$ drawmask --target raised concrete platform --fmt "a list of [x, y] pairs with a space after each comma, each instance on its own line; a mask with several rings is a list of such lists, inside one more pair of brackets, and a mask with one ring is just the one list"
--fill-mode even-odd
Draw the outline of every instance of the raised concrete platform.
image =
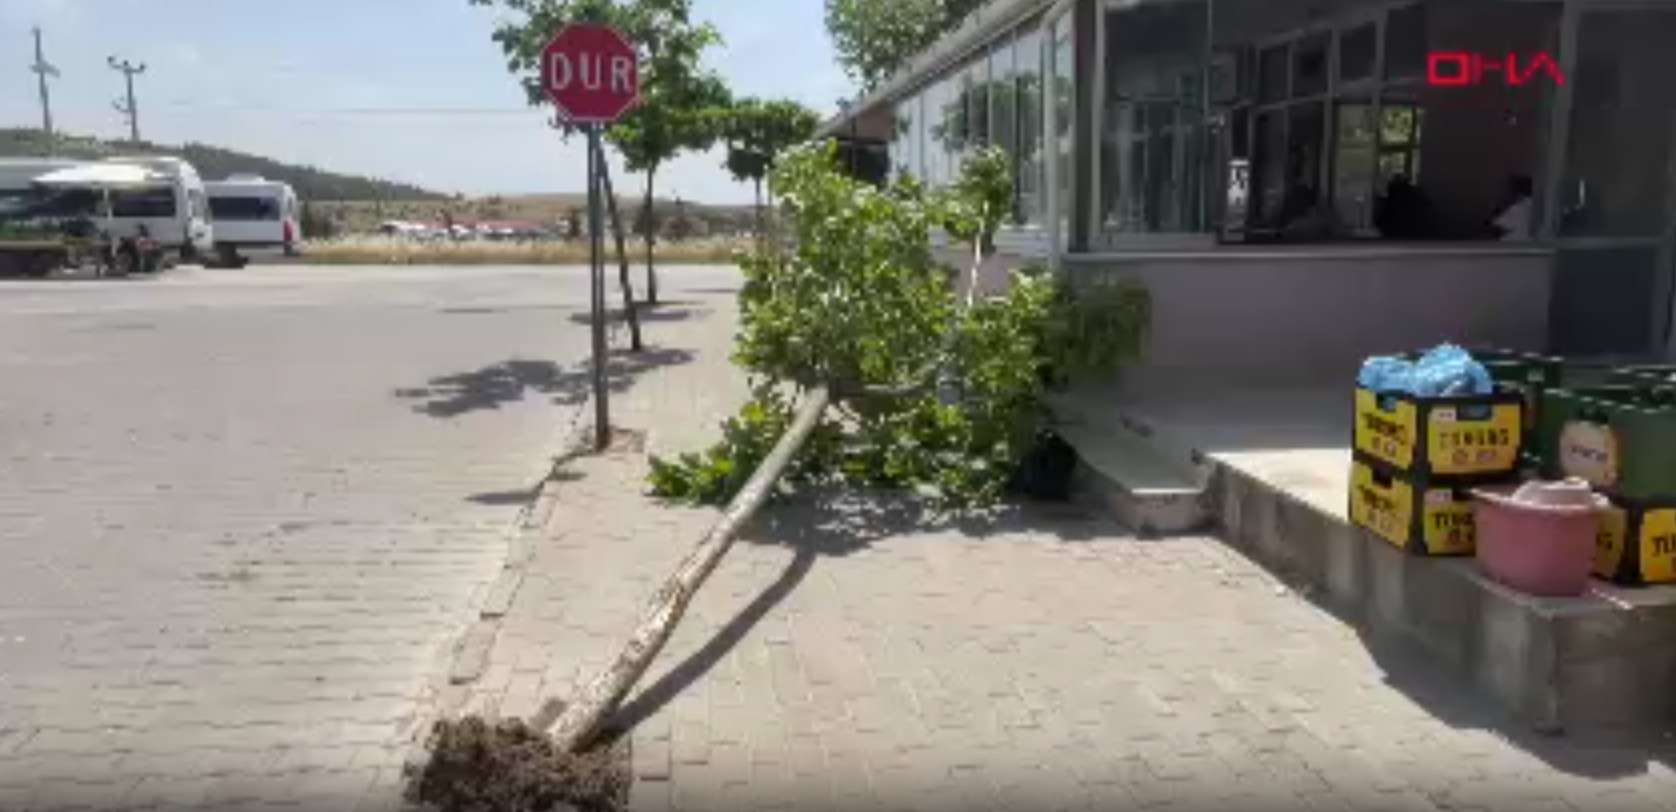
[[[1127, 474], [1108, 459], [1138, 445], [1172, 470], [1207, 471], [1200, 504], [1225, 540], [1358, 629], [1372, 646], [1393, 638], [1417, 644], [1521, 721], [1543, 732], [1676, 723], [1676, 587], [1626, 589], [1598, 582], [1588, 596], [1571, 599], [1536, 598], [1508, 590], [1480, 576], [1472, 559], [1427, 559], [1401, 552], [1347, 521], [1350, 411], [1346, 387], [1296, 382], [1265, 388], [1153, 380], [1141, 387], [1081, 388], [1060, 398], [1061, 409], [1076, 415], [1076, 429], [1065, 436], [1084, 453], [1091, 488]], [[1126, 492], [1146, 494], [1145, 487], [1128, 487]]]

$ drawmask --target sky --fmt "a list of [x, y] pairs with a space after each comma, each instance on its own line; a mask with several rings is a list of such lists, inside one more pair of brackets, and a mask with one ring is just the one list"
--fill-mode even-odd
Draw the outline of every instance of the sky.
[[[112, 105], [123, 93], [123, 76], [106, 65], [111, 55], [148, 66], [136, 80], [142, 138], [167, 145], [195, 141], [335, 171], [399, 180], [442, 191], [473, 195], [572, 192], [584, 189], [585, 153], [579, 138], [567, 144], [547, 125], [550, 113], [530, 108], [491, 35], [501, 12], [453, 0], [0, 0], [0, 126], [40, 126], [41, 116], [32, 62], [31, 27], [42, 26], [48, 59], [62, 74], [50, 87], [56, 129], [73, 134], [123, 137], [128, 125]], [[837, 66], [822, 23], [822, 0], [693, 0], [697, 16], [716, 25], [725, 42], [706, 57], [738, 95], [795, 99], [828, 116], [854, 88]], [[659, 195], [710, 203], [746, 203], [752, 190], [727, 176], [719, 153], [684, 156], [658, 174]]]

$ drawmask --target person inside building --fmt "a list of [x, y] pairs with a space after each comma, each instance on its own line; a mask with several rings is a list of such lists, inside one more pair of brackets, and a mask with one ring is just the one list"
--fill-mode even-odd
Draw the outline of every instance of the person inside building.
[[1423, 238], [1426, 233], [1429, 204], [1423, 192], [1404, 173], [1392, 175], [1387, 184], [1385, 194], [1376, 201], [1375, 224], [1382, 236], [1388, 239], [1412, 239]]
[[1507, 197], [1508, 201], [1493, 221], [1492, 225], [1499, 239], [1505, 242], [1524, 242], [1532, 239], [1531, 229], [1533, 184], [1529, 176], [1517, 175], [1509, 179]]

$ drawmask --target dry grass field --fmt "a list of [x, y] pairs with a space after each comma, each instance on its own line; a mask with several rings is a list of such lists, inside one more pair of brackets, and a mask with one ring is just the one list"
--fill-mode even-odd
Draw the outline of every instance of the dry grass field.
[[[303, 263], [322, 265], [546, 265], [587, 263], [587, 241], [548, 240], [532, 242], [448, 241], [420, 241], [384, 237], [359, 236], [308, 242], [303, 251]], [[750, 249], [750, 239], [727, 238], [723, 239], [697, 239], [657, 244], [656, 261], [664, 265], [732, 263], [739, 253]], [[643, 246], [632, 242], [629, 246], [630, 262], [643, 259]]]
[[[312, 201], [309, 205], [330, 220], [338, 234], [358, 234], [375, 233], [381, 223], [392, 220], [438, 222], [445, 211], [458, 222], [491, 221], [513, 221], [558, 224], [586, 217], [586, 199], [584, 195], [552, 194], [431, 201]], [[755, 224], [752, 207], [718, 206], [658, 199], [653, 212], [666, 233], [675, 219], [684, 219], [686, 232], [694, 237], [720, 236], [750, 232]], [[627, 226], [634, 227], [640, 220], [643, 200], [637, 195], [618, 195], [620, 214]]]

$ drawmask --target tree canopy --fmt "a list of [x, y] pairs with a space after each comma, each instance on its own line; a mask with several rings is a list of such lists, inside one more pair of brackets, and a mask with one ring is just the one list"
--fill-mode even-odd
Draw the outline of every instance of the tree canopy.
[[[693, 20], [691, 0], [469, 0], [473, 5], [499, 7], [515, 15], [496, 29], [492, 38], [501, 45], [511, 72], [518, 76], [532, 106], [548, 103], [541, 83], [540, 56], [551, 36], [566, 25], [582, 22], [602, 23], [619, 29], [637, 49], [641, 74], [641, 102], [624, 119], [606, 129], [606, 139], [622, 154], [627, 170], [645, 174], [644, 207], [648, 302], [657, 302], [657, 281], [653, 260], [656, 231], [654, 204], [656, 175], [660, 167], [684, 152], [706, 150], [717, 142], [731, 95], [724, 81], [702, 64], [703, 51], [722, 42], [714, 26]], [[557, 121], [560, 130], [570, 135], [576, 127]]]
[[827, 0], [825, 22], [841, 65], [864, 93], [874, 90], [940, 37], [960, 25], [971, 13], [984, 4], [985, 0]]
[[722, 129], [722, 137], [727, 146], [726, 167], [735, 179], [744, 182], [762, 183], [785, 152], [812, 139], [820, 123], [819, 114], [794, 101], [745, 98], [735, 103], [729, 111]]

